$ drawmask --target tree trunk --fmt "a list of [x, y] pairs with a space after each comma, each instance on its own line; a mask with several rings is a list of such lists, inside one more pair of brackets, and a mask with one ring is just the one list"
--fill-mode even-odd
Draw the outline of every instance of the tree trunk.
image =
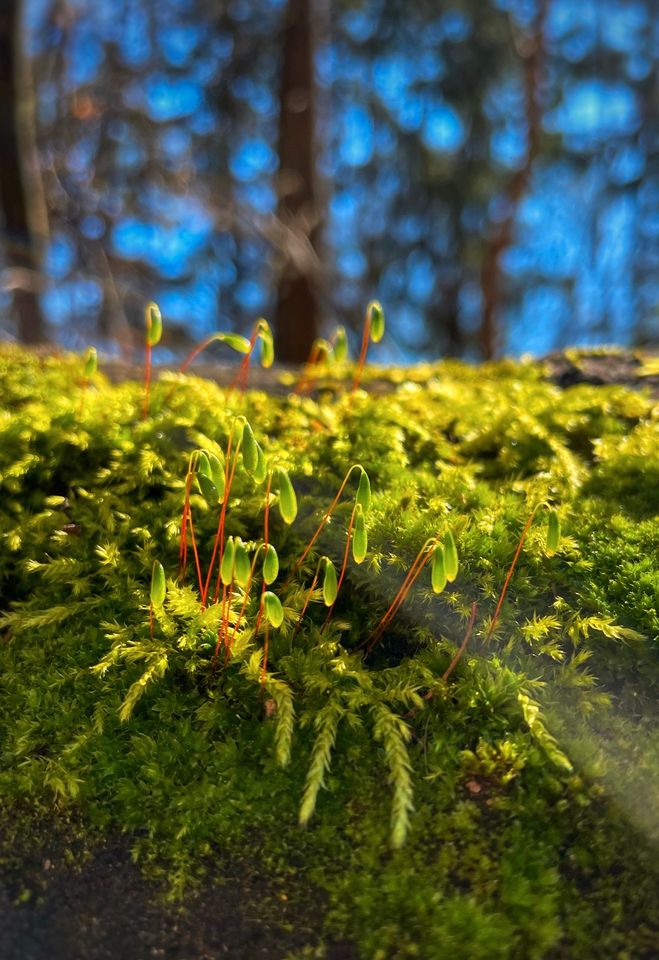
[[34, 147], [33, 109], [34, 102], [26, 59], [21, 45], [21, 0], [1, 0], [0, 12], [0, 210], [4, 220], [6, 259], [14, 292], [14, 309], [19, 339], [26, 343], [36, 343], [45, 340], [44, 325], [37, 294], [40, 281], [40, 243], [46, 235], [46, 218]]
[[314, 130], [313, 51], [311, 13], [311, 0], [288, 0], [283, 34], [278, 147], [279, 159], [278, 190], [278, 217], [281, 240], [276, 253], [281, 259], [278, 283], [275, 328], [277, 356], [282, 362], [303, 363], [307, 358], [313, 341], [318, 335], [317, 264], [315, 248], [317, 221], [314, 181]]
[[533, 164], [539, 149], [542, 117], [538, 100], [538, 91], [542, 61], [544, 29], [548, 0], [539, 0], [538, 8], [532, 34], [522, 38], [517, 45], [522, 64], [524, 80], [526, 119], [528, 129], [526, 158], [510, 180], [506, 196], [507, 210], [504, 218], [486, 242], [481, 265], [481, 287], [483, 303], [482, 321], [479, 338], [483, 359], [490, 360], [497, 354], [498, 326], [497, 322], [501, 296], [501, 258], [512, 242], [517, 211], [530, 183]]

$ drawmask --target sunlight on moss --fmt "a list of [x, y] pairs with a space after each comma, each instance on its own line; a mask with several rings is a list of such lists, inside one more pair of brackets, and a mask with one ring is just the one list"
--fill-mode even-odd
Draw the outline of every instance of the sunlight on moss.
[[[8, 346], [0, 351], [0, 523], [2, 798], [7, 807], [79, 812], [92, 829], [127, 831], [142, 862], [166, 870], [177, 895], [222, 851], [258, 848], [265, 868], [284, 872], [291, 857], [304, 877], [328, 891], [327, 930], [355, 940], [364, 957], [446, 957], [484, 957], [591, 957], [596, 943], [606, 956], [647, 956], [658, 920], [653, 845], [659, 842], [657, 708], [659, 687], [658, 542], [659, 421], [651, 398], [616, 387], [556, 389], [533, 364], [499, 363], [473, 369], [453, 362], [387, 375], [393, 388], [386, 394], [351, 392], [351, 376], [312, 398], [226, 390], [195, 377], [167, 374], [151, 384], [148, 417], [143, 418], [144, 390], [138, 382], [110, 386], [99, 369], [90, 380], [82, 357], [39, 358]], [[523, 530], [537, 505], [546, 504], [530, 527], [496, 622], [495, 608]], [[305, 550], [353, 463], [361, 471], [322, 527], [310, 550]], [[425, 543], [432, 562], [402, 594], [401, 587]], [[443, 680], [462, 643], [474, 602], [478, 613], [463, 655]], [[396, 616], [384, 617], [397, 595]]]

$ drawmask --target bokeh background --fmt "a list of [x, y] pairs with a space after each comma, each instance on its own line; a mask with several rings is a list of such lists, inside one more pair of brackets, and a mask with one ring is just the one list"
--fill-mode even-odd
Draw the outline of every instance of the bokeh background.
[[71, 0], [3, 0], [0, 17], [0, 336], [32, 342], [46, 339], [79, 349], [92, 342], [108, 353], [131, 357], [142, 337], [144, 302], [154, 298], [162, 307], [166, 331], [160, 358], [172, 357], [215, 329], [246, 332], [261, 314], [275, 324], [279, 359], [303, 361], [314, 337], [344, 322], [356, 338], [366, 300], [376, 296], [387, 308], [388, 335], [376, 359], [396, 363], [456, 354], [471, 359], [528, 352], [542, 354], [569, 344], [656, 345], [659, 335], [659, 4], [655, 0]]

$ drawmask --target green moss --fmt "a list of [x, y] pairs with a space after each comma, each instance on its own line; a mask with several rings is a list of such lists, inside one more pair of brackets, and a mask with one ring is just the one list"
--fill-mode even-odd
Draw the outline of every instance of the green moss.
[[[3, 636], [0, 646], [1, 798], [6, 809], [50, 810], [60, 822], [75, 814], [90, 832], [126, 831], [146, 868], [166, 874], [173, 896], [202, 878], [215, 857], [249, 851], [301, 896], [308, 882], [327, 892], [326, 931], [355, 941], [363, 958], [456, 958], [651, 957], [659, 926], [657, 873], [659, 749], [656, 727], [659, 686], [657, 414], [651, 398], [615, 387], [575, 387], [564, 393], [544, 381], [540, 366], [507, 362], [475, 369], [453, 363], [390, 375], [390, 393], [347, 395], [334, 383], [316, 399], [232, 393], [193, 377], [166, 375], [152, 387], [149, 419], [142, 419], [142, 388], [136, 384], [109, 385], [99, 373], [83, 395], [84, 359], [66, 356], [43, 360], [7, 347], [0, 354], [0, 602]], [[223, 459], [235, 416], [245, 415], [270, 465], [288, 469], [299, 511], [290, 525], [270, 509], [268, 539], [276, 548], [281, 570], [271, 589], [283, 603], [284, 624], [266, 635], [258, 619], [261, 576], [246, 600], [237, 588], [225, 606], [201, 603], [190, 552], [186, 586], [177, 578], [180, 528], [190, 454], [199, 447]], [[356, 475], [304, 563], [298, 560], [351, 464], [361, 463], [371, 481], [367, 560], [357, 566], [349, 556], [343, 584], [329, 622], [320, 584], [308, 595], [320, 555], [328, 555], [340, 571], [357, 487]], [[376, 644], [368, 643], [424, 542], [450, 530], [458, 546], [459, 576], [435, 597], [426, 568]], [[238, 463], [226, 510], [226, 535], [241, 537], [251, 558], [264, 539], [265, 488]], [[538, 510], [493, 631], [495, 606], [526, 520], [541, 502], [556, 507], [563, 535], [555, 556], [546, 551], [547, 512]], [[191, 486], [190, 501], [202, 569], [210, 560], [220, 511]], [[162, 562], [168, 579], [166, 601], [149, 612], [153, 561]], [[446, 681], [441, 680], [461, 643], [473, 601], [479, 612], [467, 651]]]

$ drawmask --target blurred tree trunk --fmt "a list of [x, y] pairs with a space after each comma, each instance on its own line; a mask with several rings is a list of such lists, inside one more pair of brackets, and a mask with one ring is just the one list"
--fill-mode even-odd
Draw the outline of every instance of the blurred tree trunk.
[[29, 68], [22, 44], [22, 6], [20, 0], [0, 0], [0, 214], [3, 218], [6, 243], [6, 259], [11, 278], [10, 284], [14, 289], [14, 308], [17, 319], [18, 338], [26, 343], [36, 343], [45, 339], [44, 325], [37, 294], [40, 277], [40, 246], [47, 233], [45, 210], [34, 145], [34, 99]]
[[527, 130], [527, 147], [525, 159], [510, 180], [506, 196], [506, 211], [502, 220], [493, 229], [486, 241], [481, 266], [481, 285], [483, 309], [479, 340], [483, 359], [490, 360], [497, 354], [497, 323], [501, 297], [501, 260], [512, 241], [518, 208], [529, 186], [534, 161], [539, 151], [542, 119], [538, 94], [542, 64], [544, 29], [548, 0], [539, 0], [532, 30], [515, 42], [522, 64]]
[[278, 187], [278, 217], [281, 240], [276, 251], [281, 260], [278, 284], [275, 329], [277, 356], [283, 362], [303, 363], [307, 358], [313, 341], [318, 333], [317, 263], [315, 248], [315, 235], [317, 231], [317, 216], [314, 180], [314, 123], [313, 48], [311, 14], [311, 0], [288, 0], [283, 35], [278, 144], [279, 162]]

